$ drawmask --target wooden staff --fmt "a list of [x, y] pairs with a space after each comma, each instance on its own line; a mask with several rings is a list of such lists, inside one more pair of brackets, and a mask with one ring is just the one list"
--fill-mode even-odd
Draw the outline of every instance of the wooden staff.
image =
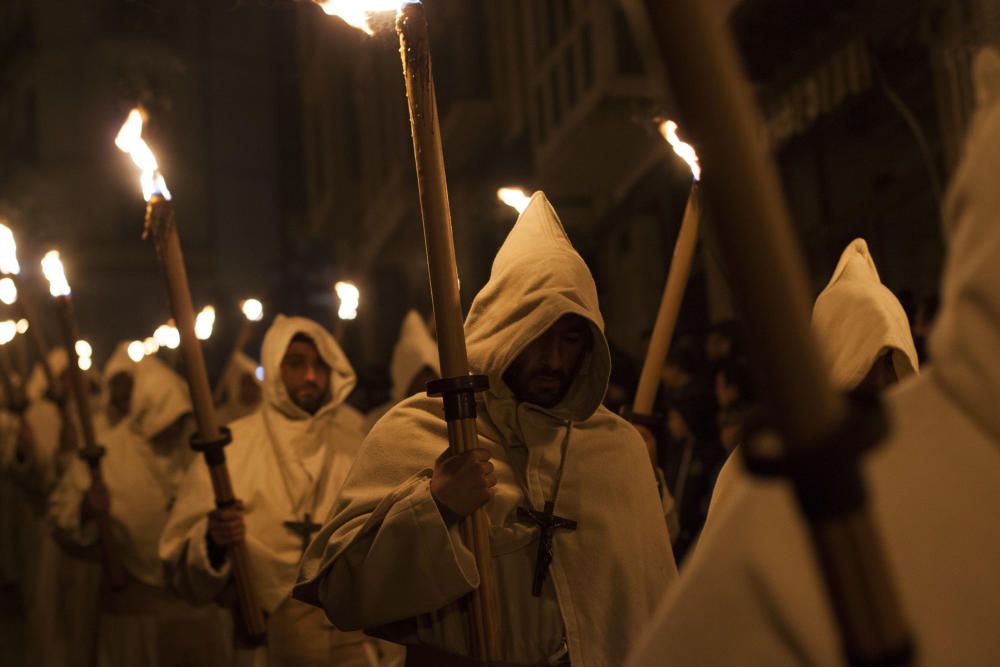
[[[172, 313], [181, 338], [180, 349], [198, 428], [197, 436], [192, 442], [192, 446], [203, 453], [210, 474], [217, 508], [232, 507], [236, 502], [223, 448], [229, 441], [228, 432], [220, 428], [216, 415], [201, 345], [195, 334], [195, 318], [181, 246], [170, 202], [159, 194], [155, 194], [148, 200], [144, 235], [152, 235], [162, 267]], [[246, 640], [254, 644], [263, 644], [266, 640], [266, 626], [250, 574], [248, 552], [244, 542], [227, 548], [227, 556], [231, 565], [239, 605], [238, 614]]]
[[65, 404], [62, 390], [56, 382], [53, 372], [49, 363], [49, 346], [40, 328], [33, 302], [23, 289], [17, 274], [4, 274], [13, 281], [17, 292], [17, 299], [14, 304], [18, 319], [26, 319], [29, 324], [27, 333], [36, 357], [46, 379], [50, 395], [54, 402], [61, 406]]
[[[74, 343], [80, 338], [71, 299], [68, 295], [55, 297], [59, 322], [69, 358], [68, 372], [71, 380], [73, 396], [81, 429], [84, 437], [84, 446], [78, 451], [78, 455], [87, 465], [92, 486], [104, 486], [100, 461], [105, 453], [105, 449], [97, 443], [90, 405], [89, 389], [80, 367]], [[111, 590], [121, 590], [126, 586], [127, 580], [125, 571], [112, 534], [110, 517], [106, 514], [101, 514], [96, 519], [98, 529], [100, 553], [104, 573]], [[73, 421], [65, 422], [67, 427], [73, 428]]]
[[[484, 376], [470, 376], [465, 341], [446, 177], [432, 69], [426, 18], [421, 3], [405, 5], [399, 12], [396, 23], [408, 104], [431, 294], [438, 338], [439, 356], [443, 380], [428, 384], [429, 393], [443, 395], [450, 445], [453, 452], [463, 452], [476, 447], [478, 438], [476, 422], [474, 392], [484, 389], [488, 382]], [[462, 522], [463, 539], [474, 555], [481, 584], [472, 594], [470, 650], [474, 658], [487, 662], [499, 658], [496, 589], [489, 535], [489, 520], [483, 507]]]
[[748, 336], [748, 344], [766, 384], [771, 417], [786, 446], [783, 475], [792, 480], [799, 503], [810, 524], [810, 533], [841, 635], [845, 657], [854, 664], [907, 664], [912, 658], [912, 643], [871, 515], [867, 510], [858, 450], [851, 451], [852, 437], [876, 442], [878, 429], [867, 424], [860, 410], [850, 410], [844, 398], [832, 389], [811, 334], [809, 320], [811, 301], [802, 257], [797, 247], [776, 170], [760, 134], [762, 123], [740, 68], [737, 53], [716, 3], [699, 0], [644, 0], [653, 35], [665, 63], [667, 79], [704, 165], [703, 178], [715, 239]]
[[697, 182], [691, 189], [674, 249], [667, 279], [642, 369], [632, 409], [636, 415], [651, 416], [660, 380], [660, 375], [668, 353], [689, 276], [694, 251], [696, 247], [701, 214], [700, 196]]
[[27, 407], [27, 402], [23, 391], [23, 387], [14, 378], [14, 372], [10, 358], [9, 350], [7, 344], [0, 344], [0, 386], [2, 386], [5, 396], [6, 408], [13, 413], [18, 415], [22, 415]]

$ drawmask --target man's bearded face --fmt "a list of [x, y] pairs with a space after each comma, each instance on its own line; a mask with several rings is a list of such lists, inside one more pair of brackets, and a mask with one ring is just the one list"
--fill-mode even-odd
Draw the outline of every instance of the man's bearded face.
[[328, 398], [330, 379], [330, 368], [319, 354], [315, 344], [310, 340], [293, 340], [289, 345], [280, 365], [281, 377], [290, 398], [299, 407], [310, 414], [315, 414]]
[[562, 317], [540, 336], [531, 342], [505, 371], [503, 378], [518, 399], [545, 408], [553, 408], [565, 398], [587, 353], [593, 345], [592, 335], [588, 321], [581, 316], [570, 314]]

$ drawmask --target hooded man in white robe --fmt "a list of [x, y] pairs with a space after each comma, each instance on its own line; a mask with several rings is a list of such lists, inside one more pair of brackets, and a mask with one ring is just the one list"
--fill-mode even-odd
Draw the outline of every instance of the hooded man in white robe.
[[[889, 393], [885, 403], [894, 432], [865, 461], [868, 503], [916, 648], [915, 665], [994, 665], [1000, 652], [997, 616], [1000, 600], [1000, 414], [996, 407], [1000, 386], [1000, 190], [994, 181], [1000, 169], [1000, 107], [993, 101], [976, 119], [943, 209], [948, 251], [942, 282], [942, 307], [931, 337], [934, 366]], [[677, 585], [668, 595], [629, 664], [635, 666], [670, 664], [844, 665], [838, 634], [805, 525], [788, 484], [743, 479], [704, 537]]]
[[50, 497], [49, 517], [61, 541], [89, 550], [92, 556], [97, 556], [97, 516], [104, 514], [110, 517], [115, 549], [127, 573], [127, 585], [120, 591], [103, 590], [101, 595], [97, 655], [97, 667], [218, 665], [230, 660], [224, 614], [212, 607], [197, 608], [179, 599], [167, 589], [164, 569], [158, 555], [158, 542], [181, 481], [195, 457], [186, 440], [193, 429], [190, 400], [183, 380], [158, 360], [148, 357], [136, 368], [132, 416], [103, 435], [100, 442], [107, 450], [101, 461], [103, 485], [93, 486], [85, 461], [74, 461]]
[[[391, 410], [370, 433], [330, 520], [306, 553], [296, 597], [321, 606], [339, 628], [364, 628], [407, 646], [409, 664], [449, 664], [456, 654], [468, 656], [467, 620], [460, 600], [480, 584], [472, 553], [461, 541], [458, 520], [484, 504], [491, 524], [491, 540], [498, 590], [501, 659], [506, 664], [569, 664], [587, 667], [617, 666], [677, 572], [646, 446], [633, 427], [601, 405], [610, 377], [610, 360], [594, 281], [543, 193], [538, 192], [521, 215], [494, 261], [490, 280], [474, 300], [464, 328], [473, 372], [488, 374], [491, 388], [480, 397], [478, 409], [479, 447], [463, 455], [447, 455], [448, 437], [440, 399], [414, 395]], [[527, 510], [541, 511], [551, 501], [557, 516], [577, 522], [575, 528], [555, 531], [549, 569], [536, 569], [539, 527], [525, 516]], [[538, 595], [533, 594], [535, 576], [541, 574]]]
[[134, 376], [137, 365], [129, 356], [127, 350], [129, 343], [124, 341], [117, 344], [112, 354], [107, 361], [101, 375], [102, 391], [98, 407], [94, 414], [94, 427], [99, 439], [103, 433], [112, 429], [128, 416], [134, 382]]
[[311, 532], [304, 529], [327, 515], [350, 468], [362, 439], [363, 416], [344, 402], [357, 382], [354, 371], [333, 337], [318, 324], [305, 318], [277, 316], [263, 339], [262, 356], [264, 367], [264, 400], [257, 412], [231, 424], [233, 443], [226, 448], [227, 463], [240, 509], [216, 510], [207, 468], [201, 464], [191, 467], [160, 543], [160, 556], [172, 572], [173, 586], [187, 598], [204, 601], [218, 597], [231, 577], [224, 547], [244, 540], [247, 545], [252, 582], [267, 617], [268, 646], [240, 652], [240, 660], [267, 667], [336, 665], [368, 667], [375, 657], [370, 641], [359, 633], [342, 633], [333, 628], [319, 611], [290, 598], [300, 559]]
[[246, 354], [240, 351], [235, 351], [220, 380], [222, 387], [222, 398], [216, 407], [217, 417], [221, 423], [228, 424], [251, 414], [257, 410], [260, 404], [262, 396], [262, 384], [257, 376], [258, 364]]
[[423, 318], [416, 310], [409, 310], [406, 315], [401, 326], [399, 337], [394, 347], [390, 365], [391, 389], [389, 402], [378, 406], [370, 411], [366, 416], [366, 432], [370, 430], [380, 418], [386, 414], [391, 407], [410, 396], [424, 391], [427, 382], [440, 377], [439, 362], [437, 344]]

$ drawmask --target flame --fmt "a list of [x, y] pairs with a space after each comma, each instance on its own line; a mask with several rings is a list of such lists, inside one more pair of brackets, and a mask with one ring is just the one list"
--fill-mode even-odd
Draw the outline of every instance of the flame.
[[16, 250], [16, 243], [12, 231], [4, 224], [0, 224], [0, 272], [7, 274], [19, 274], [20, 270]]
[[677, 134], [678, 125], [672, 120], [666, 120], [659, 126], [660, 132], [663, 136], [671, 145], [675, 153], [683, 159], [690, 167], [694, 180], [700, 180], [701, 169], [698, 157], [694, 148], [689, 144], [680, 140]]
[[7, 305], [13, 305], [17, 300], [17, 288], [12, 278], [8, 277], [0, 279], [0, 301]]
[[241, 302], [241, 309], [246, 319], [253, 322], [257, 322], [261, 320], [263, 316], [263, 305], [257, 298], [251, 298]]
[[0, 345], [5, 345], [11, 341], [16, 336], [16, 323], [12, 320], [7, 320], [0, 322]]
[[92, 359], [89, 357], [78, 357], [77, 361], [79, 369], [83, 371], [88, 371], [92, 366]]
[[340, 281], [335, 284], [335, 291], [340, 301], [340, 305], [338, 311], [338, 317], [343, 320], [354, 320], [357, 316], [357, 311], [360, 300], [360, 291], [354, 284], [346, 281]]
[[143, 125], [146, 119], [144, 111], [139, 108], [133, 108], [115, 139], [115, 145], [121, 150], [129, 154], [133, 162], [140, 170], [140, 182], [146, 202], [155, 194], [159, 194], [168, 200], [172, 198], [161, 173], [155, 156], [142, 137]]
[[74, 348], [77, 356], [81, 358], [91, 358], [93, 353], [92, 347], [88, 341], [82, 339], [77, 341], [76, 342]]
[[129, 358], [135, 363], [139, 363], [145, 357], [145, 350], [143, 342], [138, 340], [133, 340], [127, 346], [126, 351]]
[[64, 268], [61, 261], [59, 252], [55, 250], [51, 250], [46, 253], [41, 261], [42, 270], [49, 283], [50, 289], [50, 294], [55, 297], [68, 296], [72, 293], [66, 278]]
[[200, 340], [206, 340], [211, 337], [216, 317], [215, 311], [214, 307], [209, 305], [204, 307], [196, 316], [195, 327], [195, 335]]
[[151, 337], [148, 337], [142, 341], [144, 356], [152, 356], [158, 352], [160, 345], [155, 336]]
[[161, 325], [154, 331], [153, 338], [155, 344], [159, 347], [165, 347], [169, 349], [176, 349], [180, 343], [180, 334], [176, 327], [172, 323]]
[[16, 322], [16, 330], [18, 334], [25, 334], [28, 330], [30, 325], [28, 320], [24, 318], [21, 319]]
[[500, 201], [516, 210], [519, 214], [523, 212], [530, 201], [531, 197], [524, 189], [517, 187], [503, 187], [498, 189], [497, 196]]
[[370, 20], [375, 13], [396, 12], [403, 6], [418, 0], [314, 0], [327, 15], [339, 17], [349, 25], [362, 31], [371, 36], [375, 34], [370, 24]]

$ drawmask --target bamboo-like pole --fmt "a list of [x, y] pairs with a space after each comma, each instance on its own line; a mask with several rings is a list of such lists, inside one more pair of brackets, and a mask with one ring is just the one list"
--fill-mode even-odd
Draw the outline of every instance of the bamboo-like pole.
[[[849, 414], [846, 400], [831, 387], [808, 324], [811, 301], [804, 264], [796, 243], [775, 168], [759, 130], [763, 126], [717, 3], [700, 0], [644, 0], [654, 38], [662, 55], [668, 81], [682, 113], [684, 127], [694, 139], [703, 167], [702, 180], [715, 240], [745, 329], [752, 356], [766, 382], [766, 398], [772, 419], [790, 455], [808, 461], [809, 447], [827, 446], [842, 433]], [[856, 460], [831, 471], [811, 470], [810, 482], [822, 487], [809, 489], [796, 483], [797, 496], [809, 520], [811, 537], [841, 634], [844, 656], [854, 664], [905, 664], [909, 659], [910, 637], [872, 518], [864, 503], [864, 485]]]
[[[470, 375], [465, 341], [449, 201], [426, 18], [422, 4], [414, 3], [401, 8], [396, 22], [407, 97], [431, 293], [437, 332], [442, 378], [462, 378]], [[481, 584], [472, 594], [470, 647], [473, 657], [487, 662], [499, 658], [496, 586], [490, 543], [488, 518], [483, 507], [462, 522], [463, 536], [466, 544], [474, 554]], [[448, 420], [449, 441], [453, 451], [462, 452], [476, 447], [478, 438], [474, 416]]]
[[689, 276], [700, 224], [701, 210], [699, 189], [696, 182], [691, 189], [674, 249], [668, 274], [633, 403], [633, 413], [640, 415], [651, 415], [660, 381], [660, 375], [669, 350]]
[[[97, 443], [92, 416], [87, 384], [79, 365], [75, 344], [80, 337], [71, 299], [68, 295], [55, 297], [56, 308], [64, 342], [67, 349], [69, 360], [68, 372], [71, 381], [73, 402], [76, 407], [78, 420], [84, 437], [84, 445], [78, 452], [79, 457], [87, 464], [92, 486], [100, 486], [104, 484], [100, 462], [106, 450]], [[103, 571], [111, 590], [121, 590], [126, 586], [127, 580], [125, 571], [111, 531], [110, 516], [101, 515], [96, 518]], [[74, 422], [68, 421], [65, 426], [72, 428]]]
[[[195, 317], [181, 245], [170, 201], [155, 193], [148, 201], [146, 216], [146, 234], [152, 234], [163, 271], [172, 314], [181, 338], [180, 349], [198, 428], [197, 439], [209, 470], [217, 508], [232, 507], [236, 502], [223, 448], [226, 439], [217, 419], [201, 345], [194, 332]], [[248, 553], [245, 542], [227, 549], [239, 605], [238, 614], [245, 640], [260, 645], [266, 641], [266, 624], [251, 578]]]
[[36, 357], [46, 379], [50, 394], [56, 403], [62, 404], [61, 388], [56, 383], [53, 372], [49, 364], [49, 345], [39, 325], [40, 321], [36, 316], [36, 311], [30, 297], [23, 289], [18, 274], [4, 274], [11, 279], [16, 287], [18, 297], [14, 305], [16, 314], [28, 321], [29, 325], [27, 333]]

